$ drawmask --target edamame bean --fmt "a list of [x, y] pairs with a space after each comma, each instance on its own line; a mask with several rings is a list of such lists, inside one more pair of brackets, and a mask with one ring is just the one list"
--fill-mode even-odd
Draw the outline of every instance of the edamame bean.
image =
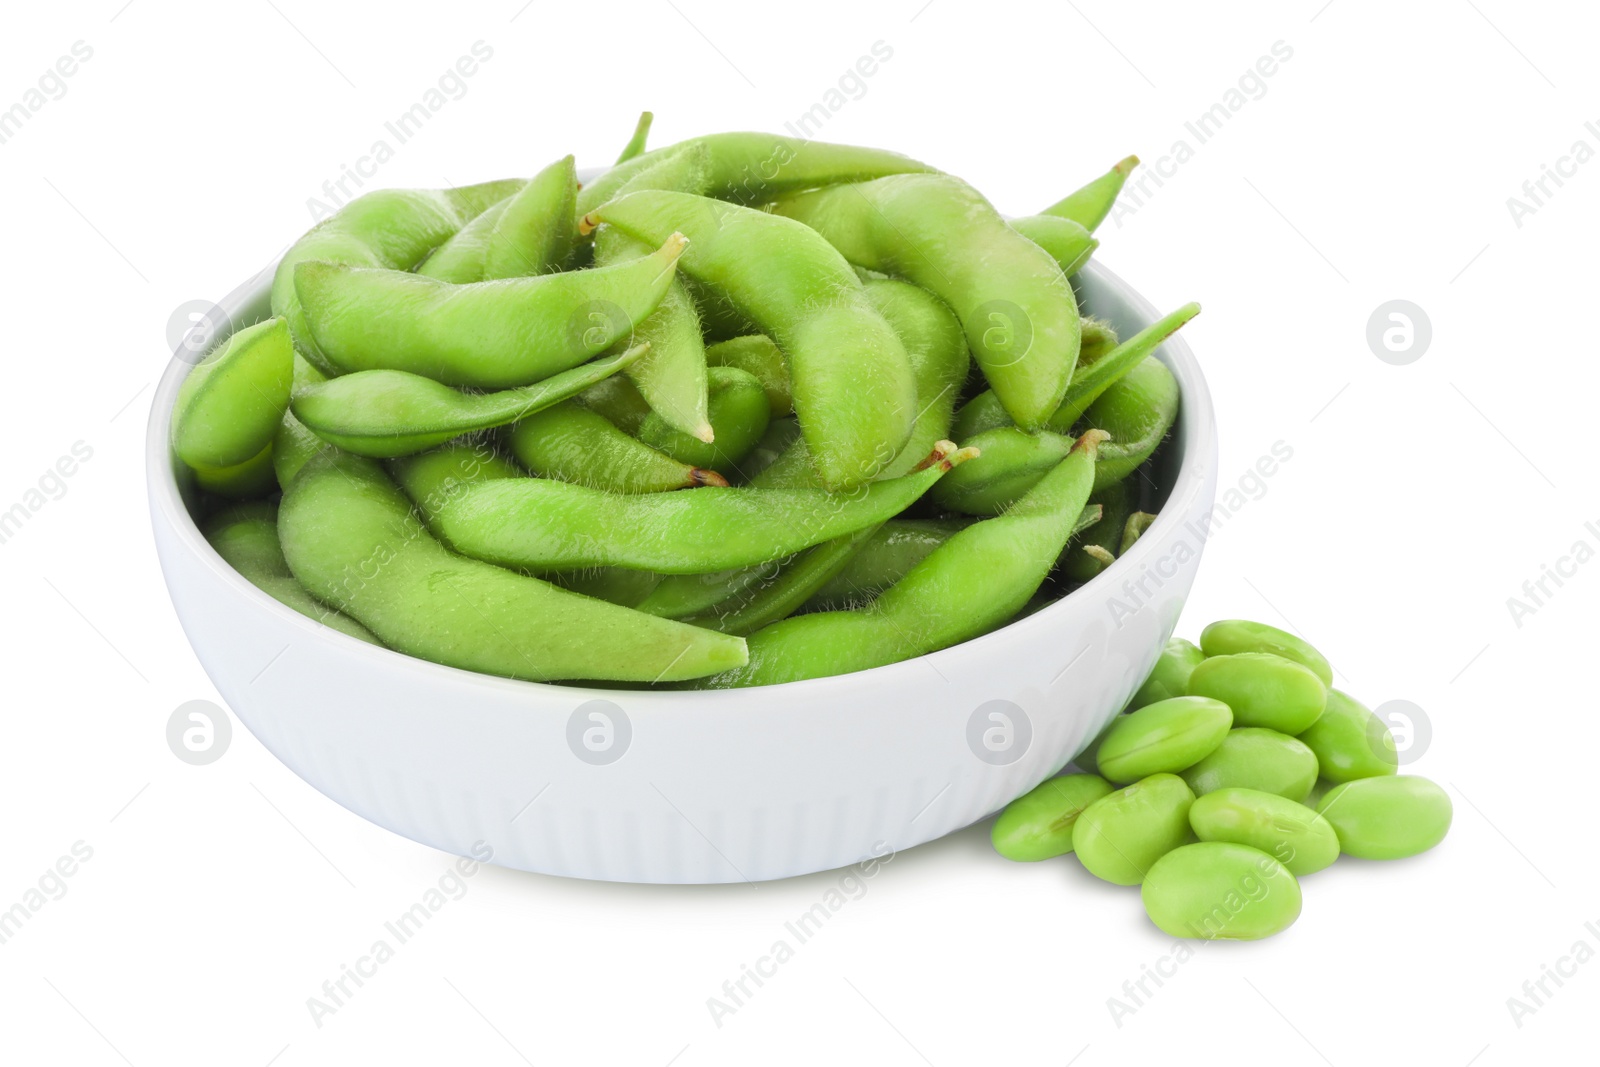
[[635, 436], [652, 411], [634, 384], [623, 375], [606, 378], [580, 395], [576, 401], [605, 418], [624, 433]]
[[[750, 664], [696, 684], [710, 688], [770, 684], [868, 669], [945, 648], [1002, 625], [1026, 605], [1044, 581], [1084, 508], [1093, 476], [1094, 455], [1103, 435], [1089, 430], [1065, 460], [1003, 516], [966, 527], [937, 549], [866, 609], [797, 615], [752, 633]], [[893, 483], [878, 482], [867, 491]]]
[[518, 178], [444, 190], [379, 190], [359, 196], [297, 240], [278, 263], [271, 288], [272, 315], [287, 318], [296, 349], [324, 373], [336, 374], [339, 369], [317, 350], [302, 312], [294, 281], [296, 267], [303, 262], [318, 261], [364, 267], [409, 271], [474, 217], [518, 191], [526, 183]]
[[1051, 215], [1036, 215], [1010, 219], [1011, 227], [1045, 250], [1059, 265], [1064, 275], [1071, 277], [1085, 266], [1100, 243], [1086, 230], [1073, 220]]
[[760, 382], [752, 374], [730, 367], [708, 368], [709, 396], [709, 425], [713, 431], [710, 443], [676, 429], [656, 410], [646, 418], [639, 431], [639, 439], [647, 445], [683, 463], [706, 469], [735, 470], [764, 434], [769, 423], [770, 411], [766, 394]]
[[1295, 738], [1277, 731], [1256, 727], [1241, 727], [1232, 730], [1212, 753], [1183, 772], [1183, 777], [1198, 796], [1229, 787], [1244, 787], [1277, 794], [1296, 801], [1302, 801], [1317, 779], [1318, 767], [1316, 758], [1309, 748]]
[[1222, 620], [1208, 625], [1201, 634], [1200, 644], [1208, 656], [1220, 656], [1246, 652], [1270, 653], [1299, 663], [1315, 672], [1325, 686], [1331, 686], [1333, 681], [1332, 670], [1326, 658], [1311, 645], [1295, 635], [1266, 624], [1244, 620]]
[[408, 370], [446, 384], [498, 389], [527, 385], [593, 358], [624, 337], [658, 306], [687, 241], [675, 233], [648, 257], [594, 269], [455, 285], [395, 270], [356, 268], [325, 262], [305, 262], [295, 269], [295, 281], [305, 319], [322, 355], [344, 372], [374, 369]]
[[1112, 792], [1113, 786], [1100, 776], [1091, 774], [1072, 774], [1048, 779], [1007, 806], [991, 828], [991, 840], [996, 851], [1005, 858], [1017, 861], [1040, 861], [1072, 852], [1074, 828], [1080, 815], [1091, 804]]
[[1187, 815], [1195, 797], [1182, 779], [1170, 774], [1156, 774], [1118, 790], [1090, 804], [1078, 818], [1073, 834], [1074, 849], [1084, 867], [1097, 877], [1117, 885], [1139, 885], [1160, 858], [1189, 840], [1191, 832]]
[[1230, 842], [1201, 842], [1174, 849], [1153, 864], [1140, 892], [1147, 913], [1156, 926], [1172, 936], [1209, 940], [1256, 940], [1281, 932], [1295, 922], [1301, 913], [1302, 895], [1296, 878], [1277, 860], [1258, 849]]
[[1256, 848], [1274, 857], [1298, 878], [1330, 866], [1338, 857], [1340, 850], [1339, 840], [1331, 824], [1314, 810], [1274, 793], [1236, 787], [1217, 790], [1198, 796], [1190, 810], [1190, 824], [1201, 841], [1231, 842]]
[[1359, 702], [1339, 690], [1330, 689], [1323, 714], [1308, 728], [1300, 733], [1299, 740], [1308, 746], [1317, 757], [1321, 776], [1336, 784], [1364, 778], [1397, 774], [1399, 757], [1393, 737], [1385, 723]]
[[[1047, 428], [1059, 433], [1069, 433], [1095, 400], [1200, 312], [1200, 304], [1190, 302], [1118, 344], [1115, 332], [1097, 320], [1084, 320], [1088, 326], [1077, 369], [1061, 403], [1047, 421]], [[1011, 425], [1012, 421], [992, 391], [984, 391], [964, 405], [955, 422], [957, 432], [965, 438], [995, 427]]]
[[223, 559], [252, 584], [279, 602], [306, 616], [365, 642], [379, 644], [378, 640], [364, 626], [316, 600], [295, 579], [284, 558], [277, 534], [277, 506], [263, 501], [254, 501], [232, 507], [208, 519], [201, 530], [205, 538]]
[[898, 454], [908, 439], [917, 410], [915, 382], [905, 346], [867, 297], [861, 282], [843, 259], [816, 231], [778, 216], [685, 193], [641, 190], [602, 205], [586, 216], [585, 226], [608, 222], [642, 240], [653, 241], [656, 234], [682, 232], [691, 242], [681, 261], [683, 271], [716, 288], [778, 344], [788, 359], [793, 405], [822, 485], [837, 491], [869, 480]]
[[1150, 674], [1135, 693], [1126, 710], [1136, 710], [1156, 702], [1187, 694], [1188, 681], [1195, 667], [1206, 658], [1204, 653], [1192, 643], [1178, 637], [1167, 642]]
[[1308, 728], [1323, 713], [1328, 690], [1314, 672], [1301, 664], [1269, 653], [1237, 653], [1232, 655], [1209, 657], [1195, 668], [1189, 679], [1190, 695], [1209, 696], [1228, 704], [1238, 725], [1270, 728], [1288, 734], [1297, 734]]
[[180, 387], [172, 415], [172, 445], [179, 458], [192, 467], [223, 468], [244, 464], [269, 446], [288, 405], [294, 366], [294, 352], [287, 321], [281, 318], [273, 318], [233, 333], [222, 345], [191, 370]]
[[1393, 859], [1409, 857], [1433, 848], [1446, 836], [1452, 820], [1452, 803], [1447, 793], [1434, 782], [1419, 776], [1388, 775], [1355, 780], [1336, 786], [1323, 797], [1316, 810], [1335, 828], [1343, 852], [1363, 859]]
[[576, 679], [658, 682], [689, 678], [741, 664], [747, 655], [742, 639], [654, 617], [564, 590], [543, 581], [459, 556], [445, 549], [419, 525], [411, 503], [374, 461], [339, 452], [310, 461], [286, 491], [279, 515], [283, 552], [294, 575], [311, 594], [356, 618], [392, 649], [449, 666], [541, 681]]
[[1123, 480], [1153, 454], [1175, 422], [1179, 405], [1179, 389], [1175, 378], [1165, 364], [1148, 356], [1110, 384], [1082, 416], [1082, 423], [1102, 429], [1111, 436], [1111, 442], [1096, 472], [1096, 488]]
[[856, 182], [896, 173], [932, 170], [926, 165], [893, 152], [755, 132], [732, 132], [702, 136], [647, 152], [610, 169], [580, 191], [577, 210], [580, 217], [616, 195], [638, 172], [672, 153], [698, 149], [705, 152], [710, 165], [706, 194], [743, 203], [761, 203], [790, 191], [846, 182]]
[[570, 155], [544, 169], [517, 192], [486, 209], [441, 245], [416, 269], [418, 274], [457, 284], [541, 274], [561, 269], [577, 242], [573, 214], [577, 189], [574, 158]]
[[1102, 223], [1111, 210], [1128, 175], [1140, 162], [1137, 156], [1129, 156], [1119, 162], [1108, 172], [1043, 210], [1043, 214], [1057, 216], [1075, 221], [1091, 234]]
[[998, 397], [1019, 427], [1038, 429], [1061, 402], [1078, 356], [1080, 329], [1076, 299], [1059, 265], [1045, 251], [1012, 228], [974, 188], [948, 175], [902, 174], [853, 185], [818, 189], [776, 201], [772, 210], [815, 228], [853, 264], [900, 276], [929, 290], [947, 303], [961, 320], [972, 354]]
[[771, 339], [759, 333], [731, 339], [706, 346], [706, 360], [709, 365], [736, 368], [751, 374], [760, 382], [767, 397], [770, 414], [775, 419], [792, 414], [792, 404], [788, 374], [781, 351]]
[[647, 353], [646, 345], [639, 345], [618, 354], [576, 366], [526, 386], [487, 393], [468, 393], [420, 375], [398, 370], [366, 370], [343, 375], [299, 391], [291, 402], [296, 418], [319, 437], [352, 453], [375, 458], [390, 458], [424, 451], [468, 432], [506, 425], [571, 398], [633, 363]]
[[1205, 697], [1179, 696], [1149, 704], [1129, 714], [1117, 716], [1100, 740], [1094, 757], [1100, 774], [1114, 783], [1125, 784], [1159, 773], [1177, 773], [1195, 764], [1217, 748], [1229, 732], [1234, 717], [1226, 704]]
[[716, 471], [688, 465], [624, 433], [602, 416], [575, 401], [567, 401], [517, 421], [507, 437], [507, 447], [522, 465], [539, 477], [552, 478], [614, 493], [650, 493], [706, 485], [727, 486], [727, 479]]
[[[697, 574], [775, 560], [825, 540], [885, 521], [913, 502], [950, 467], [965, 461], [967, 454], [946, 441], [931, 457], [927, 468], [899, 479], [873, 483], [845, 499], [822, 490], [772, 490], [708, 487], [689, 492], [632, 496], [602, 492], [567, 483], [534, 478], [504, 480], [468, 487], [438, 509], [424, 509], [429, 525], [443, 541], [465, 555], [510, 567], [565, 570], [589, 566], [616, 565], [671, 574]], [[400, 467], [402, 485], [408, 475]]]

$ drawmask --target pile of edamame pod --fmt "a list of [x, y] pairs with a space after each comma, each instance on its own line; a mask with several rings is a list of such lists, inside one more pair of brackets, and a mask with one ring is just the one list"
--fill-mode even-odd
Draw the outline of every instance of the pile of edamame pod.
[[269, 319], [237, 331], [188, 374], [173, 410], [173, 449], [201, 490], [202, 531], [231, 566], [276, 599], [349, 635], [437, 663], [520, 679], [727, 688], [842, 674], [916, 657], [989, 632], [1092, 579], [1145, 530], [1159, 501], [1146, 466], [1178, 416], [1179, 387], [1152, 351], [1200, 310], [1190, 303], [1127, 339], [1079, 309], [1072, 278], [1098, 246], [1094, 236], [1135, 161], [1132, 157], [1036, 215], [1008, 219], [961, 179], [893, 152], [754, 133], [711, 134], [647, 152], [648, 113], [614, 167], [581, 186], [570, 155], [532, 177], [442, 190], [379, 190], [356, 199], [293, 243], [275, 270]]
[[1332, 685], [1333, 673], [1323, 654], [1295, 635], [1255, 621], [1224, 620], [1205, 627], [1198, 646], [1181, 638], [1168, 642], [1153, 671], [1124, 710], [1074, 762], [1085, 771], [1049, 779], [1008, 806], [992, 827], [992, 844], [1006, 858], [1031, 862], [1074, 853], [1091, 874], [1118, 885], [1139, 885], [1147, 913], [1160, 930], [1183, 938], [1249, 940], [1277, 934], [1299, 918], [1302, 900], [1298, 878], [1329, 867], [1342, 853], [1365, 859], [1398, 859], [1422, 853], [1443, 841], [1452, 820], [1448, 793], [1425, 777], [1398, 774], [1398, 752], [1391, 731], [1373, 712]]

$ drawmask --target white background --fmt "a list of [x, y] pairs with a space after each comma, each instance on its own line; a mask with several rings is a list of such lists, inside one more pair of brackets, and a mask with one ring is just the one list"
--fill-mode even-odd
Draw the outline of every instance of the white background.
[[[1591, 1062], [1600, 963], [1586, 962], [1519, 1025], [1506, 1003], [1583, 941], [1600, 952], [1600, 868], [1594, 852], [1595, 705], [1573, 670], [1592, 669], [1600, 567], [1584, 562], [1517, 624], [1506, 602], [1582, 543], [1600, 548], [1591, 430], [1599, 381], [1591, 325], [1600, 165], [1583, 166], [1518, 225], [1506, 201], [1581, 140], [1600, 150], [1592, 8], [1502, 1], [1017, 4], [952, 0], [761, 5], [682, 0], [637, 4], [195, 2], [103, 0], [11, 10], [0, 44], [0, 109], [15, 103], [78, 40], [94, 54], [0, 151], [6, 360], [0, 511], [21, 499], [79, 440], [94, 454], [0, 551], [7, 655], [0, 910], [18, 901], [80, 840], [93, 855], [0, 951], [0, 1059], [87, 1064], [540, 1063], [1140, 1063], [1179, 1053], [1189, 1062], [1496, 1064]], [[480, 39], [494, 55], [368, 185], [435, 186], [527, 173], [570, 151], [586, 166], [610, 162], [643, 107], [658, 113], [655, 144], [717, 129], [779, 129], [808, 110], [879, 40], [893, 53], [818, 136], [892, 147], [969, 178], [1010, 213], [1035, 211], [1132, 150], [1153, 162], [1184, 138], [1194, 155], [1102, 233], [1102, 259], [1164, 309], [1197, 298], [1206, 311], [1187, 331], [1219, 406], [1225, 487], [1282, 440], [1294, 454], [1213, 537], [1180, 634], [1225, 615], [1298, 628], [1334, 659], [1342, 685], [1369, 703], [1413, 700], [1431, 720], [1432, 743], [1411, 770], [1447, 784], [1457, 811], [1452, 835], [1431, 855], [1390, 864], [1343, 861], [1306, 881], [1301, 922], [1266, 943], [1205, 945], [1137, 1006], [1122, 988], [1174, 951], [1129, 891], [1095, 883], [1071, 859], [1021, 867], [991, 853], [984, 824], [898, 856], [720, 1028], [705, 1004], [839, 880], [837, 874], [699, 889], [592, 884], [486, 869], [336, 1013], [314, 1024], [306, 1002], [440, 878], [452, 860], [371, 826], [313, 792], [239, 728], [225, 757], [203, 768], [173, 758], [163, 728], [177, 704], [216, 695], [175, 624], [148, 536], [140, 453], [151, 384], [167, 360], [166, 322], [184, 301], [220, 298], [310, 224], [308, 204]], [[1416, 363], [1390, 366], [1367, 347], [1368, 316], [1397, 297], [1426, 310], [1433, 343]], [[1185, 130], [1281, 40], [1294, 53], [1206, 144]]]

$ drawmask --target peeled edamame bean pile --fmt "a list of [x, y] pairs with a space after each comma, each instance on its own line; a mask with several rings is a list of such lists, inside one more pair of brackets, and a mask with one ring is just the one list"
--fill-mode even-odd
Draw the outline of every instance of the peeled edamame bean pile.
[[172, 449], [192, 480], [205, 536], [240, 573], [283, 604], [348, 635], [438, 663], [514, 678], [729, 688], [841, 674], [923, 655], [990, 631], [1091, 579], [1144, 532], [1160, 499], [1149, 464], [1178, 415], [1178, 384], [1153, 350], [1199, 311], [1192, 303], [1127, 338], [1081, 310], [1072, 279], [1099, 246], [1094, 236], [1136, 160], [1128, 159], [1038, 214], [1009, 220], [961, 179], [896, 153], [754, 133], [711, 134], [647, 152], [648, 113], [614, 167], [582, 186], [570, 155], [533, 176], [444, 190], [386, 190], [362, 195], [293, 243], [275, 270], [269, 319], [236, 331], [183, 381], [174, 412]]
[[1444, 790], [1426, 778], [1399, 774], [1395, 741], [1382, 719], [1336, 688], [1328, 661], [1304, 640], [1265, 624], [1229, 619], [1207, 626], [1198, 645], [1174, 638], [1126, 708], [1074, 762], [1084, 771], [1049, 779], [1008, 806], [992, 827], [992, 842], [1001, 856], [1030, 862], [1073, 853], [1094, 876], [1121, 885], [1138, 885], [1150, 920], [1167, 933], [1184, 938], [1250, 940], [1278, 933], [1296, 921], [1302, 908], [1299, 878], [1330, 866], [1342, 852], [1363, 859], [1399, 859], [1427, 851], [1442, 841], [1450, 826], [1453, 805]]

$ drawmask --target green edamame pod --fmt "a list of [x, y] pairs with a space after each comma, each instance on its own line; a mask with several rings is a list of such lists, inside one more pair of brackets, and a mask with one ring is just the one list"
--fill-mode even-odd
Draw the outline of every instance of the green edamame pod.
[[574, 592], [628, 607], [634, 607], [648, 596], [661, 577], [651, 572], [606, 567], [564, 572], [553, 572], [543, 577], [551, 583]]
[[580, 217], [614, 196], [642, 170], [672, 153], [693, 149], [704, 151], [709, 162], [706, 195], [743, 203], [761, 203], [786, 192], [842, 182], [861, 181], [890, 174], [933, 169], [907, 157], [885, 150], [835, 144], [754, 132], [728, 132], [694, 138], [645, 153], [611, 168], [580, 192], [577, 210]]
[[839, 490], [871, 479], [899, 452], [908, 439], [915, 414], [915, 380], [902, 342], [867, 297], [862, 284], [838, 252], [811, 228], [778, 216], [685, 193], [646, 190], [627, 194], [594, 210], [585, 218], [585, 228], [607, 222], [647, 242], [662, 234], [684, 233], [691, 242], [680, 263], [685, 273], [719, 290], [781, 347], [788, 359], [793, 405], [822, 485]]
[[283, 552], [295, 576], [313, 595], [352, 616], [397, 651], [463, 669], [540, 681], [575, 679], [657, 682], [690, 678], [743, 663], [747, 655], [742, 639], [658, 618], [563, 590], [540, 580], [459, 556], [445, 549], [419, 525], [411, 503], [374, 461], [341, 453], [312, 460], [287, 489], [279, 515]]
[[433, 252], [417, 269], [417, 274], [457, 284], [541, 274], [561, 269], [576, 244], [576, 232], [573, 220], [577, 183], [573, 157], [569, 155], [541, 171], [516, 193], [484, 211]]
[[1195, 797], [1181, 778], [1166, 773], [1149, 776], [1093, 802], [1078, 818], [1073, 833], [1074, 850], [1086, 869], [1100, 879], [1119, 885], [1138, 885], [1160, 858], [1190, 839], [1189, 811]]
[[1339, 840], [1331, 824], [1310, 808], [1273, 793], [1243, 788], [1225, 788], [1197, 797], [1190, 810], [1190, 824], [1200, 840], [1231, 842], [1256, 848], [1274, 857], [1296, 876], [1303, 876], [1326, 868], [1336, 861], [1340, 851]]
[[525, 475], [515, 465], [484, 444], [461, 441], [424, 453], [389, 462], [386, 467], [396, 481], [403, 481], [406, 492], [424, 513], [436, 509], [469, 486], [496, 479], [521, 479]]
[[1297, 801], [1304, 800], [1317, 779], [1319, 762], [1308, 746], [1289, 735], [1260, 727], [1242, 727], [1231, 730], [1211, 754], [1181, 773], [1197, 796], [1223, 788], [1240, 787], [1269, 792]]
[[172, 445], [179, 458], [192, 467], [224, 468], [246, 463], [270, 444], [288, 404], [294, 369], [294, 352], [288, 325], [280, 316], [237, 331], [189, 372], [180, 386], [172, 417]]
[[1073, 852], [1073, 833], [1077, 820], [1089, 805], [1112, 792], [1113, 788], [1105, 779], [1093, 774], [1071, 774], [1048, 779], [1007, 806], [991, 828], [991, 841], [998, 854], [1015, 861], [1040, 861]]
[[[1090, 501], [1102, 506], [1102, 520], [1073, 539], [1064, 551], [1059, 567], [1061, 575], [1069, 580], [1083, 582], [1089, 581], [1114, 562], [1119, 540], [1131, 508], [1131, 493], [1125, 482], [1118, 482], [1091, 495]], [[1182, 695], [1181, 691], [1170, 695]]]
[[1110, 385], [1086, 411], [1080, 423], [1107, 431], [1111, 437], [1096, 471], [1096, 488], [1123, 480], [1153, 454], [1175, 422], [1179, 404], [1178, 385], [1170, 370], [1158, 360], [1148, 356]]
[[[1046, 422], [1047, 428], [1059, 433], [1068, 433], [1095, 401], [1124, 375], [1144, 361], [1157, 348], [1200, 312], [1200, 304], [1189, 303], [1158, 320], [1125, 341], [1117, 344], [1115, 333], [1101, 323], [1086, 334], [1086, 346], [1081, 352], [1077, 370], [1062, 402]], [[957, 433], [966, 438], [995, 427], [1010, 425], [1012, 421], [991, 391], [985, 391], [964, 405], [956, 420]], [[1111, 346], [1107, 351], [1099, 349], [1108, 339]]]
[[574, 401], [567, 401], [516, 422], [507, 438], [508, 448], [521, 464], [534, 474], [615, 493], [651, 493], [705, 485], [726, 486], [728, 481], [717, 471], [695, 467], [665, 454], [621, 431], [603, 416]]
[[1135, 511], [1128, 516], [1121, 532], [1118, 554], [1126, 553], [1143, 534], [1155, 520], [1156, 515], [1148, 512], [1140, 511]]
[[[982, 432], [966, 439], [969, 446], [978, 450], [979, 455], [968, 465], [973, 469], [935, 490], [932, 498], [945, 509], [977, 516], [998, 516], [1027, 492], [1069, 453], [1073, 445], [1073, 438], [1047, 431], [1029, 433], [1014, 426], [1004, 426]], [[1113, 441], [1101, 447], [1110, 448]]]
[[647, 352], [646, 345], [639, 345], [618, 354], [576, 366], [526, 386], [487, 393], [468, 393], [417, 374], [396, 370], [357, 371], [299, 391], [291, 402], [295, 415], [311, 432], [347, 451], [372, 458], [390, 458], [427, 450], [465, 433], [506, 425], [570, 398], [632, 364]]
[[748, 372], [729, 367], [708, 367], [709, 395], [709, 425], [714, 432], [710, 443], [673, 428], [659, 411], [652, 412], [640, 427], [639, 438], [645, 444], [683, 463], [706, 469], [738, 470], [740, 463], [766, 432], [769, 421], [769, 408], [766, 394], [760, 382]]
[[1049, 253], [1068, 277], [1075, 275], [1088, 261], [1100, 243], [1084, 227], [1072, 220], [1052, 215], [1036, 215], [1010, 219], [1009, 223], [1013, 228]]
[[1270, 653], [1300, 663], [1315, 672], [1325, 685], [1332, 686], [1333, 673], [1328, 661], [1316, 648], [1297, 636], [1267, 624], [1245, 620], [1221, 620], [1206, 627], [1200, 638], [1200, 646], [1208, 656], [1220, 656], [1246, 652]]
[[1398, 773], [1398, 754], [1394, 739], [1387, 725], [1362, 704], [1343, 692], [1330, 688], [1323, 714], [1297, 737], [1316, 755], [1322, 777], [1336, 783]]
[[295, 282], [307, 324], [323, 356], [345, 372], [374, 369], [407, 370], [446, 384], [498, 389], [527, 385], [595, 357], [628, 334], [656, 308], [670, 283], [687, 241], [675, 233], [654, 253], [645, 258], [594, 269], [455, 285], [394, 270], [354, 268], [325, 262], [303, 262], [295, 269]]
[[295, 241], [276, 267], [271, 292], [271, 313], [287, 318], [296, 349], [326, 374], [338, 374], [338, 368], [318, 351], [302, 312], [294, 281], [295, 268], [303, 262], [318, 261], [363, 267], [409, 271], [468, 222], [519, 190], [525, 183], [517, 178], [445, 190], [380, 190], [358, 197]]
[[1127, 710], [1136, 710], [1149, 704], [1186, 694], [1189, 678], [1194, 668], [1206, 658], [1203, 652], [1188, 640], [1173, 638], [1167, 642], [1152, 671], [1130, 701]]
[[1110, 212], [1128, 175], [1140, 162], [1137, 156], [1129, 156], [1119, 162], [1109, 171], [1045, 209], [1042, 214], [1057, 216], [1075, 221], [1091, 234], [1101, 224]]
[[[1119, 347], [1120, 342], [1116, 330], [1108, 321], [1092, 316], [1085, 316], [1081, 322], [1081, 337], [1078, 363], [1074, 376], [1096, 363], [1108, 353]], [[1069, 395], [1073, 392], [1069, 386]]]
[[788, 373], [782, 353], [771, 339], [762, 334], [753, 334], [721, 341], [706, 347], [706, 360], [709, 365], [736, 368], [751, 374], [760, 382], [767, 397], [771, 418], [779, 418], [793, 413]]
[[1302, 910], [1302, 893], [1294, 875], [1276, 859], [1261, 850], [1240, 844], [1220, 841], [1189, 844], [1175, 849], [1153, 863], [1140, 892], [1147, 913], [1156, 926], [1172, 936], [1208, 940], [1256, 940], [1278, 933], [1295, 923]]
[[922, 470], [898, 479], [876, 482], [845, 499], [822, 490], [768, 490], [710, 487], [687, 493], [629, 496], [602, 492], [562, 482], [525, 478], [471, 486], [439, 509], [423, 509], [430, 525], [447, 544], [466, 555], [511, 567], [563, 570], [589, 566], [613, 565], [680, 574], [697, 574], [779, 559], [811, 545], [887, 520], [921, 496], [932, 483], [969, 455], [945, 441]]
[[878, 528], [859, 548], [841, 571], [821, 587], [805, 605], [805, 609], [815, 611], [858, 607], [872, 601], [883, 591], [897, 582], [964, 527], [965, 523], [936, 520], [916, 520], [894, 519]]
[[864, 290], [869, 300], [903, 342], [912, 371], [917, 406], [911, 432], [899, 454], [877, 477], [890, 478], [909, 472], [950, 430], [955, 402], [969, 369], [970, 357], [960, 321], [945, 303], [926, 290], [899, 280], [885, 279], [864, 282]]
[[379, 645], [379, 641], [364, 626], [316, 600], [295, 579], [284, 558], [278, 538], [276, 505], [264, 502], [252, 502], [232, 507], [210, 518], [201, 530], [205, 538], [223, 559], [252, 584], [279, 602], [306, 616], [360, 640]]
[[622, 164], [642, 154], [645, 150], [649, 132], [653, 123], [653, 112], [643, 111], [639, 118], [632, 136], [617, 158], [616, 165]]
[[1175, 773], [1185, 770], [1216, 750], [1228, 734], [1234, 717], [1228, 706], [1216, 700], [1202, 697], [1180, 696], [1156, 702], [1114, 719], [1097, 744], [1095, 760], [1100, 774], [1113, 783], [1126, 784], [1159, 773]]
[[292, 409], [285, 411], [274, 437], [271, 448], [271, 460], [275, 478], [280, 488], [286, 488], [304, 465], [313, 457], [337, 447], [325, 441], [303, 425], [294, 415]]
[[1444, 839], [1452, 822], [1453, 805], [1447, 793], [1435, 783], [1424, 777], [1391, 775], [1359, 779], [1336, 786], [1323, 797], [1316, 810], [1335, 828], [1342, 852], [1364, 859], [1399, 859], [1432, 849]]
[[706, 613], [685, 620], [720, 632], [746, 635], [789, 616], [850, 561], [864, 540], [875, 532], [876, 527], [868, 527], [852, 534], [819, 544], [780, 565], [777, 574], [768, 581], [756, 583], [750, 590], [712, 606]]
[[702, 614], [718, 604], [726, 602], [763, 581], [775, 578], [781, 561], [773, 560], [757, 565], [697, 574], [675, 574], [661, 575], [650, 593], [635, 605], [640, 611], [664, 617], [681, 619]]
[[1076, 298], [1059, 265], [1042, 248], [1016, 231], [972, 186], [947, 175], [902, 174], [853, 185], [819, 189], [778, 201], [772, 210], [816, 229], [852, 263], [906, 278], [939, 296], [961, 320], [974, 358], [1015, 423], [1031, 430], [1040, 427], [1063, 399], [1078, 355], [1080, 330]]
[[[863, 670], [935, 651], [982, 634], [1014, 617], [1040, 587], [1083, 510], [1092, 480], [1095, 451], [1103, 435], [1091, 430], [1079, 441], [1069, 456], [1005, 515], [964, 528], [915, 567], [866, 609], [801, 615], [765, 627], [750, 636], [751, 658], [749, 665], [696, 683], [698, 687], [719, 688], [777, 683]], [[868, 493], [895, 482], [873, 483]]]
[[1189, 679], [1189, 693], [1221, 700], [1232, 708], [1237, 725], [1269, 728], [1291, 735], [1300, 733], [1312, 725], [1323, 712], [1328, 690], [1314, 672], [1301, 664], [1269, 653], [1237, 653], [1232, 655], [1209, 657], [1195, 668]]

